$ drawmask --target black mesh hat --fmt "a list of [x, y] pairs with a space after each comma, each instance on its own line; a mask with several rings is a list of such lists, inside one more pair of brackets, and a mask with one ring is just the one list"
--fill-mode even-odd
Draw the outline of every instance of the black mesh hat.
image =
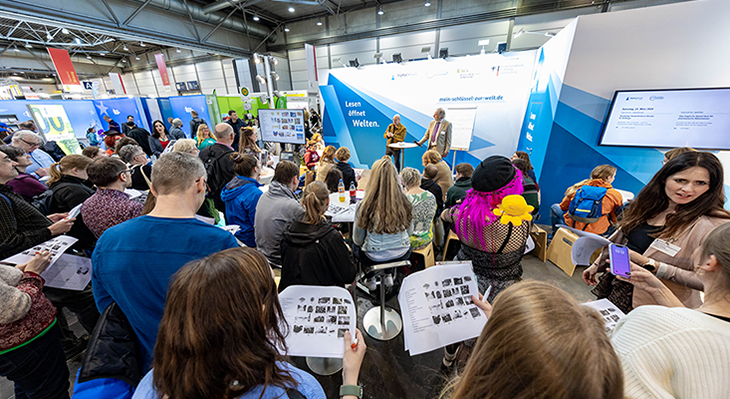
[[515, 174], [515, 168], [509, 159], [503, 156], [495, 155], [487, 158], [480, 163], [476, 168], [472, 177], [472, 188], [481, 192], [491, 192], [499, 189], [511, 182]]

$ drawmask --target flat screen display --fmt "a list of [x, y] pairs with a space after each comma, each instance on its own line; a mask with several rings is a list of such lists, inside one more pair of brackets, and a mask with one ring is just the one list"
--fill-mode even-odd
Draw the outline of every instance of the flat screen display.
[[606, 120], [599, 145], [673, 148], [687, 146], [699, 149], [730, 149], [730, 88], [718, 88], [716, 89], [695, 89], [640, 91], [616, 91]]
[[258, 112], [261, 135], [262, 140], [268, 142], [272, 142], [296, 144], [305, 144], [304, 121], [304, 112], [300, 109], [259, 109]]

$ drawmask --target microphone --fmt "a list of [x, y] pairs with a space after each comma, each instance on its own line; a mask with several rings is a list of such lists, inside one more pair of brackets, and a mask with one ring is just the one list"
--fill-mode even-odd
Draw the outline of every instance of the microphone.
[[422, 148], [422, 144], [420, 144], [417, 140], [413, 140], [413, 143], [418, 145], [418, 146]]

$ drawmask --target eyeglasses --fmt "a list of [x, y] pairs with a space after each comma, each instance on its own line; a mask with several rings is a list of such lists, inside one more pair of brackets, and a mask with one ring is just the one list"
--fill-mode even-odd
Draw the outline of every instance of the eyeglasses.
[[41, 143], [40, 142], [36, 143], [29, 142], [24, 139], [21, 139], [21, 141], [22, 141], [28, 145], [32, 147], [40, 147]]
[[118, 174], [121, 175], [126, 173], [130, 173], [130, 174], [132, 173], [132, 169], [127, 169], [122, 171]]
[[210, 187], [209, 186], [206, 179], [202, 177], [199, 178], [195, 180], [196, 184], [202, 179], [205, 185], [206, 189], [206, 194], [211, 191]]

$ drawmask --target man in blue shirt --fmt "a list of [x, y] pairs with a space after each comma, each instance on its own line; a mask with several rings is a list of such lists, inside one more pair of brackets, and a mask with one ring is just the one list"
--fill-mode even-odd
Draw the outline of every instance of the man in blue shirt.
[[19, 130], [13, 135], [12, 142], [12, 146], [23, 150], [30, 155], [31, 160], [33, 163], [26, 168], [26, 173], [30, 174], [38, 178], [49, 175], [49, 168], [55, 161], [49, 154], [40, 149], [42, 145], [42, 140], [39, 135], [28, 130]]
[[159, 324], [163, 315], [167, 290], [172, 276], [188, 262], [203, 258], [213, 253], [238, 246], [234, 236], [221, 228], [196, 220], [194, 216], [205, 198], [207, 188], [205, 167], [195, 155], [179, 152], [172, 152], [160, 158], [154, 165], [152, 171], [152, 190], [157, 198], [156, 207], [147, 215], [138, 217], [107, 229], [99, 239], [92, 257], [92, 285], [97, 307], [102, 311], [115, 301], [127, 317], [141, 344], [145, 367], [149, 367], [153, 353]]

